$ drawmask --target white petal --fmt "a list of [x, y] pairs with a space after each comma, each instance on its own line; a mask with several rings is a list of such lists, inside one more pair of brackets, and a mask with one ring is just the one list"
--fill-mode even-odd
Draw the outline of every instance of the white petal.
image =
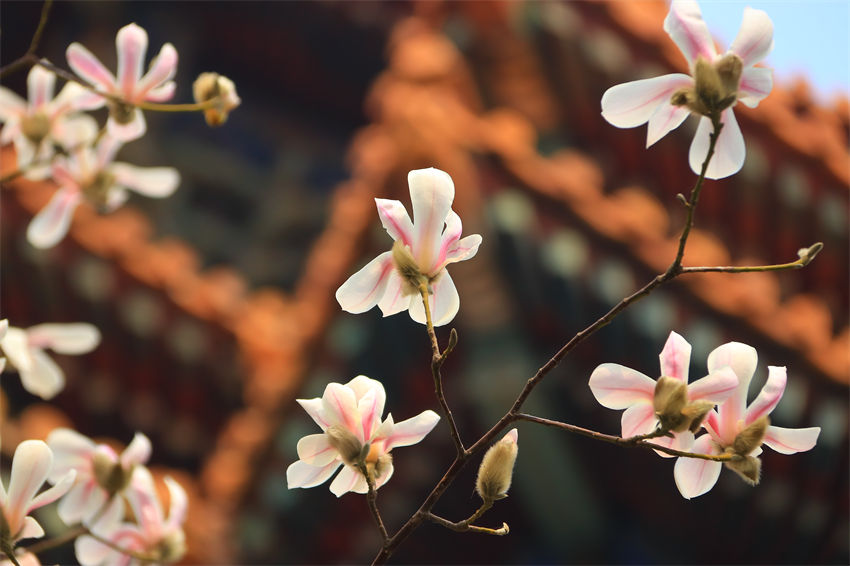
[[57, 511], [61, 519], [68, 525], [72, 525], [82, 521], [87, 520], [103, 506], [107, 499], [107, 494], [105, 490], [101, 488], [93, 481], [88, 481], [76, 485], [62, 498], [57, 507]]
[[328, 383], [322, 397], [322, 416], [331, 425], [341, 425], [354, 434], [363, 442], [360, 417], [354, 392], [353, 390], [339, 383]]
[[[375, 488], [377, 489], [387, 483], [392, 476], [394, 472], [394, 467], [391, 460], [388, 464], [383, 467], [381, 474], [375, 481]], [[366, 493], [368, 490], [368, 484], [365, 490], [358, 493]]]
[[761, 100], [768, 96], [773, 87], [773, 70], [761, 67], [748, 67], [743, 70], [739, 86], [738, 99], [741, 103], [753, 108], [757, 106]]
[[28, 512], [49, 504], [55, 501], [66, 494], [74, 484], [76, 477], [76, 470], [70, 470], [55, 485], [36, 496], [30, 503]]
[[45, 69], [38, 65], [34, 65], [31, 69], [27, 78], [29, 102], [29, 107], [31, 111], [38, 111], [53, 99], [55, 80], [55, 76], [52, 72]]
[[341, 464], [341, 461], [334, 461], [322, 467], [311, 466], [301, 461], [296, 461], [288, 467], [286, 473], [288, 489], [299, 488], [309, 488], [323, 483], [329, 479]]
[[336, 298], [342, 309], [348, 312], [356, 314], [364, 312], [375, 306], [382, 298], [387, 287], [390, 272], [394, 269], [392, 259], [391, 252], [384, 252], [371, 261], [348, 279], [336, 292]]
[[475, 256], [482, 241], [482, 237], [476, 233], [463, 238], [451, 245], [446, 251], [445, 256], [441, 264], [441, 268], [449, 264], [470, 259]]
[[646, 147], [648, 148], [678, 126], [689, 116], [690, 112], [685, 106], [675, 106], [669, 103], [659, 105], [650, 117], [648, 123]]
[[[724, 125], [716, 144], [715, 151], [706, 172], [706, 178], [713, 179], [725, 178], [739, 171], [743, 165], [746, 154], [744, 139], [731, 108], [722, 111], [721, 120]], [[708, 152], [712, 127], [710, 120], [706, 117], [702, 117], [690, 149], [689, 158], [691, 167], [694, 172], [699, 174]]]
[[700, 9], [696, 1], [673, 0], [670, 10], [664, 22], [664, 29], [682, 52], [691, 67], [699, 55], [712, 63], [717, 54], [711, 35], [702, 17]]
[[89, 536], [84, 535], [77, 538], [75, 542], [75, 554], [78, 561], [84, 566], [101, 566], [105, 564], [109, 564], [108, 559], [112, 553], [118, 555], [108, 547]]
[[101, 334], [95, 326], [87, 323], [72, 323], [68, 324], [52, 323], [45, 323], [31, 327], [27, 331], [31, 344], [36, 344], [42, 348], [49, 348], [58, 353], [72, 355], [88, 353], [94, 349], [101, 342]]
[[116, 37], [116, 46], [118, 63], [117, 82], [119, 89], [128, 101], [133, 102], [135, 93], [141, 76], [148, 44], [148, 37], [146, 31], [134, 22], [121, 28]]
[[[673, 437], [661, 437], [647, 440], [647, 442], [661, 446], [683, 451], [689, 451], [693, 445], [694, 441], [694, 434], [687, 430], [680, 433], [673, 433]], [[676, 456], [659, 450], [654, 450], [658, 455], [665, 458], [672, 458]]]
[[693, 85], [693, 80], [690, 76], [678, 73], [634, 81], [613, 86], [606, 91], [601, 99], [602, 115], [609, 123], [620, 128], [629, 128], [638, 126], [650, 120], [654, 112], [662, 105], [669, 105], [670, 98], [677, 89]]
[[32, 517], [27, 516], [24, 520], [23, 527], [19, 533], [17, 533], [17, 539], [40, 538], [44, 536], [44, 530], [36, 520]]
[[180, 182], [180, 174], [176, 169], [169, 167], [138, 167], [124, 163], [113, 163], [108, 170], [116, 177], [117, 184], [126, 186], [136, 192], [149, 197], [160, 198], [169, 196], [175, 191]]
[[79, 145], [92, 143], [96, 138], [99, 128], [96, 121], [90, 115], [80, 115], [72, 117], [58, 120], [55, 128], [54, 139], [65, 148], [69, 150]]
[[[171, 43], [166, 43], [162, 47], [158, 55], [151, 61], [148, 72], [142, 77], [137, 86], [136, 92], [137, 96], [142, 96], [147, 100], [147, 95], [151, 90], [160, 86], [169, 81], [176, 74], [176, 70], [178, 59], [177, 51]], [[159, 99], [160, 97], [154, 96]]]
[[399, 240], [406, 245], [412, 247], [413, 237], [413, 225], [406, 210], [401, 202], [397, 200], [383, 199], [376, 198], [375, 201], [381, 223], [393, 240]]
[[51, 399], [64, 388], [65, 380], [64, 374], [59, 366], [46, 354], [42, 351], [36, 349], [31, 352], [34, 366], [28, 371], [20, 371], [21, 382], [25, 389], [29, 392], [40, 397], [45, 400]]
[[750, 346], [736, 342], [731, 342], [720, 346], [709, 354], [707, 363], [709, 372], [713, 373], [727, 366], [732, 368], [739, 380], [738, 386], [733, 394], [718, 407], [718, 425], [721, 429], [716, 431], [725, 440], [732, 441], [737, 433], [737, 421], [744, 418], [749, 385], [757, 365], [757, 354], [755, 349]]
[[745, 7], [741, 27], [737, 36], [728, 50], [742, 58], [745, 67], [751, 66], [763, 60], [773, 49], [773, 23], [767, 14], [761, 10]]
[[14, 453], [11, 474], [4, 513], [9, 524], [9, 528], [14, 535], [23, 527], [23, 519], [29, 512], [32, 500], [47, 478], [53, 459], [52, 454], [46, 443], [38, 440], [25, 440], [19, 444]]
[[15, 116], [19, 116], [26, 112], [26, 101], [12, 91], [5, 87], [0, 87], [0, 121], [6, 122], [11, 118]]
[[739, 384], [739, 379], [732, 369], [728, 367], [724, 367], [719, 369], [704, 377], [692, 383], [688, 386], [688, 396], [691, 401], [700, 400], [704, 400], [716, 403], [721, 403], [727, 400], [736, 391]]
[[771, 413], [783, 396], [787, 380], [786, 367], [768, 366], [769, 375], [766, 382], [760, 392], [747, 409], [745, 415], [745, 424], [750, 424], [761, 417]]
[[169, 476], [165, 476], [164, 481], [169, 492], [169, 497], [170, 501], [168, 518], [166, 524], [166, 530], [173, 530], [178, 528], [184, 523], [188, 507], [188, 497], [184, 488], [176, 481]]
[[357, 471], [345, 465], [340, 472], [330, 485], [330, 491], [339, 497], [357, 487], [361, 480], [365, 484], [365, 478]]
[[[721, 462], [693, 458], [681, 457], [676, 460], [674, 468], [674, 476], [675, 482], [682, 496], [689, 499], [699, 496], [709, 491], [716, 483], [722, 468]], [[693, 453], [714, 454], [718, 453], [708, 434], [697, 438], [692, 449]]]
[[811, 450], [815, 445], [820, 432], [820, 427], [813, 427], [798, 429], [792, 429], [774, 426], [769, 426], [766, 432], [764, 440], [764, 444], [776, 451], [783, 454], [791, 454]]
[[126, 470], [135, 465], [145, 464], [150, 457], [152, 450], [152, 446], [150, 441], [147, 436], [141, 433], [137, 432], [131, 442], [122, 453], [120, 457], [120, 463]]
[[127, 124], [120, 124], [110, 117], [107, 122], [107, 132], [116, 139], [125, 143], [142, 137], [146, 131], [146, 123], [142, 111], [138, 108], [133, 109], [133, 117]]
[[626, 409], [622, 415], [621, 422], [621, 433], [623, 438], [627, 438], [650, 433], [657, 427], [657, 421], [652, 404], [647, 402], [639, 402]]
[[327, 429], [332, 424], [327, 422], [322, 414], [322, 402], [321, 398], [315, 398], [311, 399], [296, 399], [296, 400], [314, 421], [321, 427], [323, 431]]
[[92, 110], [97, 109], [105, 105], [106, 99], [90, 90], [75, 82], [68, 82], [53, 101], [51, 105], [51, 115], [54, 117], [75, 110]]
[[315, 434], [302, 437], [297, 444], [297, 452], [299, 459], [305, 463], [315, 467], [323, 467], [337, 459], [338, 454], [337, 450], [330, 445], [328, 438], [325, 434]]
[[438, 414], [431, 410], [426, 410], [418, 415], [393, 425], [392, 430], [386, 438], [384, 448], [386, 452], [400, 446], [408, 446], [420, 442], [436, 425], [440, 418]]
[[414, 231], [412, 252], [419, 266], [424, 268], [435, 264], [436, 257], [439, 252], [441, 235], [453, 200], [455, 191], [452, 179], [446, 172], [433, 168], [409, 171], [408, 179], [413, 210], [413, 225]]
[[114, 77], [103, 65], [97, 57], [92, 54], [89, 50], [77, 42], [70, 44], [66, 51], [66, 55], [68, 63], [75, 73], [81, 77], [87, 82], [101, 89], [105, 92], [113, 92], [116, 82]]
[[67, 233], [75, 210], [83, 198], [80, 192], [71, 188], [62, 187], [56, 192], [48, 203], [33, 219], [30, 223], [27, 230], [27, 240], [36, 248], [44, 249], [52, 247], [61, 241]]
[[671, 331], [659, 357], [660, 361], [661, 375], [674, 378], [688, 384], [689, 374], [689, 367], [691, 352], [691, 346], [681, 335]]
[[649, 401], [653, 400], [656, 381], [637, 371], [618, 364], [607, 363], [599, 366], [595, 369], [590, 378], [589, 385], [594, 396], [600, 404], [608, 408], [617, 410], [626, 408], [642, 401]]
[[150, 90], [145, 96], [146, 100], [154, 102], [164, 102], [169, 100], [173, 97], [176, 90], [176, 83], [173, 81], [167, 81], [161, 85]]
[[34, 364], [28, 342], [27, 332], [22, 329], [14, 327], [8, 327], [5, 336], [0, 341], [0, 346], [11, 363], [19, 372], [26, 371], [31, 371]]
[[384, 318], [408, 309], [411, 301], [411, 297], [404, 294], [404, 283], [401, 277], [395, 269], [390, 269], [388, 276], [388, 280], [378, 305]]
[[[453, 320], [459, 309], [459, 295], [451, 277], [445, 270], [440, 277], [431, 286], [433, 294], [429, 296], [429, 308], [431, 309], [433, 326], [437, 327], [447, 324]], [[418, 323], [425, 324], [426, 320], [423, 302], [420, 295], [413, 295], [410, 302], [409, 313], [412, 319]]]
[[90, 466], [92, 455], [96, 445], [92, 440], [71, 429], [62, 428], [52, 430], [47, 437], [47, 443], [54, 455], [54, 463], [48, 479], [51, 483], [56, 483], [69, 470], [73, 468], [81, 468], [87, 464]]

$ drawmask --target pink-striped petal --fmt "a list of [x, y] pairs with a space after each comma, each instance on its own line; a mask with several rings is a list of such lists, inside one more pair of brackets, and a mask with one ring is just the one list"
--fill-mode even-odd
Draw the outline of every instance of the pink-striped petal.
[[322, 467], [312, 466], [301, 461], [296, 461], [287, 468], [286, 473], [287, 483], [288, 489], [299, 488], [310, 488], [321, 484], [328, 480], [338, 468], [342, 465], [340, 461], [334, 461]]
[[382, 298], [387, 287], [390, 272], [394, 270], [391, 252], [387, 251], [381, 254], [349, 278], [337, 291], [335, 296], [342, 309], [348, 312], [356, 314], [364, 312], [375, 306]]
[[82, 483], [78, 482], [61, 500], [56, 508], [61, 519], [67, 524], [75, 524], [91, 518], [107, 502], [107, 492], [94, 481], [87, 481]]
[[50, 113], [53, 118], [66, 113], [77, 110], [93, 110], [101, 107], [105, 105], [106, 99], [79, 84], [75, 82], [67, 82], [51, 104], [51, 111]]
[[385, 405], [386, 395], [384, 388], [379, 382], [362, 375], [353, 379], [346, 385], [354, 391], [358, 402], [358, 411], [361, 417], [364, 442], [369, 442], [374, 433], [380, 424]]
[[737, 36], [730, 47], [729, 51], [739, 56], [743, 61], [745, 67], [751, 66], [763, 60], [773, 49], [773, 23], [767, 14], [761, 10], [745, 7], [743, 15], [742, 23]]
[[[443, 271], [441, 276], [431, 286], [433, 293], [429, 297], [429, 305], [432, 315], [432, 322], [435, 327], [447, 324], [453, 320], [459, 309], [459, 295], [451, 277], [448, 272]], [[425, 309], [420, 295], [412, 295], [410, 302], [409, 313], [412, 319], [421, 324], [426, 324]]]
[[141, 77], [148, 45], [148, 37], [146, 31], [134, 23], [121, 28], [116, 37], [116, 46], [118, 63], [117, 80], [119, 88], [126, 100], [130, 102], [135, 102], [135, 94]]
[[343, 468], [330, 485], [330, 491], [339, 498], [344, 494], [357, 488], [361, 483], [366, 484], [365, 478], [357, 471], [345, 465]]
[[626, 408], [641, 402], [651, 402], [654, 396], [656, 381], [637, 371], [618, 364], [606, 363], [597, 367], [592, 374], [589, 381], [589, 385], [594, 396], [599, 403], [608, 408], [617, 410]]
[[331, 426], [336, 425], [340, 425], [344, 427], [353, 434], [357, 435], [360, 428], [360, 416], [357, 410], [357, 404], [353, 390], [339, 383], [329, 383], [326, 387], [322, 399], [322, 416]]
[[647, 434], [655, 430], [657, 424], [657, 420], [651, 403], [639, 402], [628, 407], [623, 413], [621, 419], [621, 433], [623, 438], [628, 438], [639, 435]]
[[413, 225], [406, 210], [401, 202], [397, 200], [384, 199], [376, 198], [375, 201], [381, 223], [390, 236], [395, 240], [399, 240], [406, 245], [412, 247], [413, 237]]
[[389, 452], [394, 448], [404, 446], [408, 446], [420, 442], [436, 425], [440, 419], [438, 414], [431, 410], [426, 410], [418, 415], [409, 419], [394, 424], [390, 433], [386, 436], [384, 448], [385, 452]]
[[151, 62], [148, 72], [141, 78], [136, 88], [136, 96], [140, 99], [148, 99], [148, 95], [151, 90], [161, 86], [175, 76], [178, 59], [178, 55], [176, 50], [171, 43], [166, 43], [162, 47], [159, 53]]
[[108, 170], [115, 176], [117, 183], [148, 197], [161, 198], [171, 195], [176, 189], [180, 182], [180, 174], [176, 169], [169, 167], [139, 167], [124, 163], [113, 163]]
[[716, 58], [717, 54], [712, 37], [702, 17], [699, 6], [696, 1], [688, 0], [674, 0], [671, 5], [670, 11], [665, 19], [663, 28], [680, 49], [691, 67], [699, 55], [711, 62]]
[[145, 100], [153, 102], [164, 102], [169, 100], [173, 97], [176, 90], [176, 83], [173, 81], [167, 81], [159, 86], [149, 90], [145, 96]]
[[736, 342], [732, 342], [719, 346], [708, 355], [708, 372], [713, 373], [727, 366], [731, 368], [739, 379], [739, 384], [731, 396], [717, 408], [718, 414], [716, 432], [723, 440], [725, 444], [731, 444], [738, 432], [737, 427], [738, 421], [744, 418], [749, 385], [757, 365], [757, 354], [755, 349], [750, 346]]
[[792, 429], [774, 426], [769, 426], [766, 432], [764, 440], [764, 444], [776, 451], [783, 454], [792, 454], [811, 450], [815, 445], [821, 430], [820, 427], [813, 427], [798, 429]]
[[336, 449], [329, 443], [328, 438], [325, 434], [315, 434], [302, 437], [297, 444], [297, 453], [301, 461], [312, 466], [319, 467], [323, 467], [333, 461], [337, 460], [338, 453]]
[[143, 113], [138, 107], [133, 110], [133, 117], [127, 124], [120, 124], [111, 117], [107, 120], [107, 130], [109, 135], [122, 142], [128, 142], [142, 137], [146, 131], [146, 123]]
[[749, 424], [761, 417], [771, 413], [783, 396], [787, 380], [786, 367], [768, 366], [768, 378], [762, 389], [754, 400], [747, 409], [745, 415], [745, 424]]
[[689, 374], [689, 366], [692, 346], [680, 335], [671, 331], [659, 356], [661, 372], [661, 375], [674, 378], [688, 384]]
[[[724, 125], [716, 144], [715, 151], [706, 172], [706, 178], [713, 179], [719, 179], [727, 177], [738, 172], [743, 165], [746, 154], [746, 149], [742, 133], [730, 107], [722, 112], [721, 121]], [[699, 174], [708, 152], [710, 135], [712, 131], [711, 121], [706, 117], [702, 117], [690, 148], [689, 156], [690, 166], [695, 173]]]
[[652, 114], [649, 119], [648, 123], [646, 147], [648, 148], [678, 126], [689, 116], [690, 112], [688, 108], [683, 106], [674, 106], [668, 102], [659, 105]]
[[419, 266], [423, 267], [434, 265], [439, 252], [440, 242], [445, 222], [453, 200], [455, 191], [452, 179], [446, 172], [433, 168], [415, 170], [409, 171], [408, 178], [413, 211], [413, 239], [412, 252]]
[[[611, 124], [620, 128], [628, 128], [635, 127], [647, 122], [661, 105], [669, 105], [670, 98], [677, 89], [693, 85], [693, 79], [688, 75], [677, 73], [619, 84], [606, 90], [601, 100], [602, 116]], [[652, 144], [648, 138], [648, 146]]]
[[444, 258], [439, 265], [439, 269], [443, 269], [448, 264], [467, 260], [475, 256], [482, 241], [482, 236], [476, 234], [472, 234], [457, 241], [449, 247], [444, 254], [441, 252]]
[[115, 78], [110, 71], [106, 69], [97, 57], [92, 54], [89, 50], [77, 42], [70, 44], [66, 51], [67, 62], [74, 72], [87, 82], [99, 88], [104, 92], [114, 93], [116, 89], [116, 83]]
[[402, 278], [395, 269], [390, 269], [388, 276], [388, 282], [378, 305], [382, 313], [383, 317], [391, 316], [409, 308], [412, 300], [418, 300], [418, 295], [404, 295], [404, 284]]
[[[661, 437], [647, 440], [647, 442], [681, 451], [690, 451], [694, 443], [694, 434], [687, 430], [680, 433], [672, 433], [673, 437]], [[656, 454], [665, 458], [672, 458], [676, 456], [659, 450], [655, 450]]]
[[65, 187], [58, 189], [49, 202], [33, 219], [30, 223], [27, 230], [27, 239], [34, 247], [42, 249], [53, 247], [64, 238], [68, 231], [74, 211], [82, 199], [80, 192]]
[[65, 428], [56, 428], [47, 437], [47, 443], [54, 455], [54, 463], [47, 481], [55, 484], [69, 469], [83, 469], [88, 462], [88, 468], [86, 472], [91, 472], [90, 463], [96, 444], [90, 439], [73, 430]]
[[691, 401], [702, 400], [709, 401], [715, 403], [722, 403], [735, 393], [739, 384], [739, 380], [737, 376], [730, 367], [724, 367], [719, 369], [700, 379], [692, 383], [688, 387], [688, 396]]
[[34, 65], [31, 69], [28, 75], [27, 79], [29, 103], [29, 109], [31, 113], [39, 111], [53, 99], [55, 83], [55, 74], [45, 69], [38, 65]]
[[59, 366], [48, 356], [41, 350], [35, 349], [31, 351], [32, 363], [32, 368], [28, 371], [20, 370], [20, 376], [22, 384], [26, 390], [30, 393], [38, 396], [45, 400], [49, 400], [59, 393], [64, 388], [65, 380], [64, 374]]
[[[715, 485], [722, 469], [722, 462], [693, 458], [679, 457], [674, 466], [674, 479], [678, 489], [684, 498], [691, 499], [706, 493]], [[708, 454], [715, 454], [719, 453], [709, 435], [704, 435], [696, 439], [691, 451], [695, 453]]]
[[327, 429], [333, 423], [329, 423], [322, 414], [322, 402], [321, 398], [315, 398], [311, 399], [296, 399], [296, 400], [308, 414], [320, 427], [323, 431]]
[[54, 485], [50, 488], [44, 491], [32, 499], [28, 506], [27, 513], [51, 503], [63, 496], [69, 491], [74, 484], [77, 474], [76, 470], [70, 470]]
[[101, 335], [97, 327], [87, 323], [44, 323], [28, 328], [27, 333], [31, 345], [41, 348], [48, 348], [62, 354], [75, 355], [87, 353], [97, 347], [101, 340]]
[[758, 106], [759, 102], [769, 95], [773, 87], [773, 73], [772, 69], [761, 67], [748, 67], [743, 70], [739, 86], [738, 95], [738, 100], [742, 103], [749, 107], [754, 108]]

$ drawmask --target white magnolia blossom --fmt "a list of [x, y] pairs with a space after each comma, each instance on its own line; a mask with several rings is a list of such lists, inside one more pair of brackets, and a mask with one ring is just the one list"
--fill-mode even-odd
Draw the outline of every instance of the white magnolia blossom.
[[367, 480], [357, 466], [361, 462], [373, 476], [375, 487], [379, 487], [388, 481], [394, 470], [390, 453], [393, 448], [418, 443], [432, 430], [440, 418], [434, 411], [427, 410], [412, 418], [395, 424], [391, 414], [381, 422], [386, 396], [382, 383], [361, 375], [344, 384], [336, 383], [328, 384], [321, 398], [296, 400], [321, 428], [324, 433], [305, 436], [297, 444], [298, 460], [289, 466], [286, 473], [289, 488], [310, 488], [324, 483], [343, 465], [343, 469], [331, 483], [330, 490], [338, 497], [350, 491], [363, 494], [368, 491]]
[[52, 398], [63, 389], [65, 382], [64, 374], [59, 366], [44, 352], [48, 348], [57, 353], [72, 355], [83, 354], [91, 351], [99, 344], [101, 337], [97, 328], [87, 323], [72, 323], [68, 324], [46, 323], [26, 329], [10, 327], [0, 341], [0, 345], [9, 363], [17, 369], [24, 387], [27, 391], [46, 400]]
[[[90, 528], [92, 532], [102, 539], [108, 540], [114, 547], [107, 546], [91, 536], [81, 536], [75, 540], [76, 557], [82, 566], [136, 566], [171, 563], [180, 560], [185, 552], [185, 535], [183, 528], [188, 506], [187, 494], [181, 485], [169, 477], [165, 478], [170, 500], [167, 518], [158, 497], [153, 478], [148, 468], [139, 466], [134, 469], [130, 488], [126, 490], [125, 496], [133, 512], [135, 523], [124, 522], [125, 504], [123, 498], [114, 498], [105, 511]], [[144, 556], [146, 561], [139, 560], [128, 554], [119, 552], [113, 547], [124, 549], [138, 556]]]
[[38, 493], [51, 471], [53, 457], [49, 448], [44, 442], [37, 440], [26, 440], [19, 444], [14, 453], [8, 491], [0, 482], [0, 510], [4, 526], [9, 530], [3, 528], [0, 536], [9, 537], [1, 542], [3, 546], [13, 547], [18, 540], [29, 538], [39, 538], [44, 536], [44, 531], [37, 521], [28, 515], [31, 511], [51, 503], [62, 496], [70, 489], [76, 473], [69, 470], [54, 486], [39, 494]]
[[125, 142], [140, 138], [146, 131], [146, 123], [140, 109], [134, 105], [145, 101], [160, 102], [167, 101], [173, 96], [176, 86], [171, 79], [175, 75], [178, 58], [177, 51], [171, 43], [166, 43], [150, 64], [148, 72], [142, 74], [148, 45], [148, 36], [144, 29], [133, 23], [121, 28], [116, 37], [116, 45], [118, 65], [117, 76], [105, 68], [98, 58], [82, 45], [75, 42], [68, 47], [66, 54], [69, 66], [87, 82], [105, 93], [120, 97], [125, 103], [109, 101], [110, 117], [107, 123], [108, 132], [117, 139]]
[[[648, 123], [647, 148], [681, 124], [691, 112], [702, 114], [700, 107], [706, 98], [717, 98], [711, 104], [723, 110], [720, 117], [723, 127], [706, 174], [707, 179], [720, 179], [741, 170], [746, 154], [744, 140], [732, 109], [738, 101], [750, 107], [755, 107], [772, 91], [773, 81], [771, 69], [757, 66], [773, 48], [773, 24], [765, 12], [747, 7], [744, 11], [741, 29], [726, 54], [718, 54], [697, 2], [690, 0], [673, 0], [663, 27], [687, 59], [692, 74], [676, 73], [617, 85], [608, 89], [602, 97], [602, 116], [612, 125], [622, 128], [629, 128]], [[707, 155], [712, 127], [711, 120], [703, 114], [690, 149], [689, 160], [693, 172], [699, 173]]]
[[53, 431], [47, 436], [47, 443], [52, 450], [55, 458], [53, 469], [48, 479], [52, 483], [58, 482], [69, 470], [76, 471], [76, 479], [71, 489], [58, 505], [59, 516], [67, 524], [86, 522], [99, 512], [104, 506], [109, 504], [111, 498], [118, 498], [128, 488], [136, 466], [145, 464], [150, 456], [152, 448], [149, 439], [143, 434], [137, 433], [132, 441], [120, 455], [106, 444], [98, 444], [74, 430], [60, 428]]
[[0, 86], [0, 122], [4, 123], [0, 137], [0, 144], [13, 143], [15, 147], [18, 167], [25, 169], [24, 176], [33, 180], [41, 180], [47, 178], [50, 172], [50, 162], [55, 152], [55, 143], [66, 147], [73, 142], [74, 124], [82, 116], [72, 116], [75, 112], [97, 108], [104, 104], [103, 99], [77, 83], [67, 82], [60, 93], [54, 99], [55, 74], [35, 64], [30, 71], [27, 79], [28, 91], [28, 100], [23, 99], [7, 88]]
[[[6, 334], [9, 326], [7, 318], [0, 321], [0, 343]], [[0, 357], [0, 373], [2, 373], [5, 368], [6, 364], [6, 358], [1, 356]]]
[[128, 198], [128, 189], [152, 198], [163, 198], [172, 194], [180, 183], [180, 175], [176, 169], [169, 167], [139, 167], [125, 163], [112, 162], [122, 143], [106, 134], [95, 147], [86, 146], [78, 147], [67, 157], [59, 156], [54, 160], [52, 175], [59, 188], [45, 207], [34, 216], [27, 229], [27, 239], [36, 248], [49, 248], [60, 242], [68, 232], [74, 211], [83, 200], [87, 200], [101, 211], [110, 212], [122, 205]]
[[408, 176], [414, 218], [412, 222], [403, 204], [398, 200], [375, 199], [379, 216], [384, 227], [395, 242], [393, 250], [381, 254], [348, 279], [336, 292], [336, 297], [343, 310], [353, 313], [362, 313], [378, 305], [385, 317], [407, 310], [414, 321], [425, 324], [426, 317], [422, 300], [411, 278], [421, 276], [426, 280], [430, 294], [429, 306], [435, 326], [447, 324], [454, 318], [459, 308], [459, 297], [455, 286], [446, 269], [448, 264], [473, 258], [483, 238], [476, 234], [461, 239], [462, 226], [461, 219], [451, 208], [455, 190], [451, 177], [441, 170], [430, 168], [411, 171]]

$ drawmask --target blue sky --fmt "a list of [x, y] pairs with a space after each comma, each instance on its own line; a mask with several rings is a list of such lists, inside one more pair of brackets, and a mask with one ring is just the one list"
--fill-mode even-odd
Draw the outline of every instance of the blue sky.
[[738, 32], [744, 7], [749, 6], [763, 10], [768, 13], [774, 24], [775, 47], [765, 63], [774, 69], [776, 81], [781, 84], [796, 76], [805, 75], [814, 88], [817, 98], [823, 102], [829, 102], [838, 91], [850, 95], [850, 0], [787, 0], [783, 1], [701, 0], [700, 5], [704, 18], [713, 34], [723, 48], [727, 48]]

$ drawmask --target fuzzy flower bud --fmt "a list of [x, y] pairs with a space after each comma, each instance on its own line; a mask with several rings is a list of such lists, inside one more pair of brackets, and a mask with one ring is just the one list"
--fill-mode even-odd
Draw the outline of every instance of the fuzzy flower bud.
[[712, 116], [733, 105], [737, 100], [738, 90], [743, 69], [743, 61], [739, 56], [733, 53], [729, 53], [712, 63], [702, 57], [698, 57], [694, 64], [694, 85], [676, 90], [671, 96], [670, 103], [675, 106], [685, 106], [695, 113], [707, 116]]
[[353, 466], [359, 461], [363, 459], [364, 448], [368, 450], [368, 444], [365, 448], [355, 435], [346, 428], [340, 425], [335, 425], [328, 428], [325, 432], [328, 442], [339, 454], [345, 464]]
[[726, 467], [735, 472], [747, 483], [752, 486], [756, 485], [760, 482], [761, 463], [760, 459], [752, 456], [748, 456], [744, 458], [736, 459], [725, 462]]
[[740, 432], [736, 437], [732, 445], [732, 450], [737, 454], [741, 456], [746, 456], [761, 445], [764, 439], [767, 429], [770, 425], [769, 418], [765, 415], [754, 421]]
[[200, 103], [217, 100], [216, 104], [212, 107], [204, 110], [204, 114], [207, 124], [212, 127], [219, 126], [225, 123], [230, 112], [241, 104], [241, 100], [237, 94], [234, 83], [228, 78], [213, 72], [205, 72], [200, 74], [193, 84], [193, 94], [196, 102]]
[[507, 496], [507, 492], [511, 484], [513, 469], [516, 460], [518, 449], [518, 429], [512, 429], [498, 442], [491, 446], [485, 454], [479, 469], [476, 484], [476, 490], [481, 498], [487, 503]]

